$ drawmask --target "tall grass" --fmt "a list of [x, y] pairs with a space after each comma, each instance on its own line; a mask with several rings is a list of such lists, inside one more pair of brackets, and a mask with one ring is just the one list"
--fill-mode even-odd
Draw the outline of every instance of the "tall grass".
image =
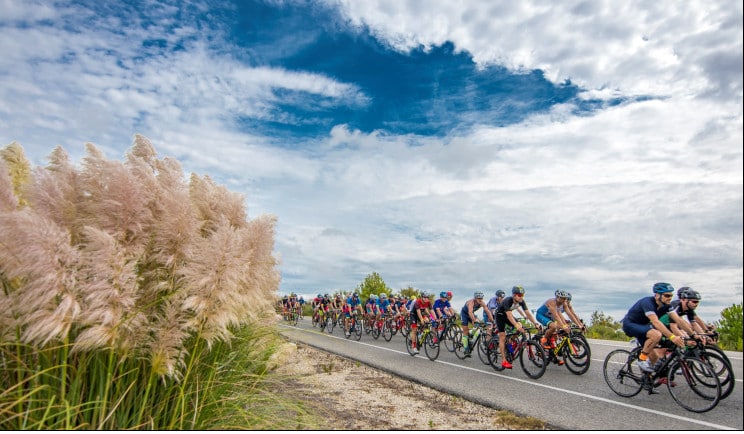
[[209, 177], [192, 176], [187, 182], [177, 161], [158, 158], [148, 139], [138, 135], [124, 162], [108, 160], [90, 143], [80, 168], [75, 167], [61, 147], [54, 149], [45, 168], [30, 168], [19, 145], [13, 143], [0, 154], [0, 304], [4, 316], [0, 317], [0, 429], [133, 429], [294, 428], [304, 423], [305, 411], [286, 400], [281, 402], [294, 417], [278, 419], [268, 416], [278, 404], [255, 405], [267, 394], [267, 361], [277, 344], [271, 322], [271, 299], [280, 282], [273, 251], [275, 217], [263, 216], [249, 221], [241, 196], [215, 184]]

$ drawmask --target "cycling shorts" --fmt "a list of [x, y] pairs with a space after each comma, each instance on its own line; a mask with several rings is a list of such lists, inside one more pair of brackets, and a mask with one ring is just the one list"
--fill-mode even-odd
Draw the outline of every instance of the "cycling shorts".
[[464, 310], [463, 309], [460, 313], [460, 317], [462, 324], [462, 326], [469, 326], [472, 322], [470, 319], [468, 312]]
[[547, 327], [553, 320], [552, 318], [548, 316], [543, 314], [538, 310], [535, 316], [539, 323], [543, 324], [542, 325]]
[[630, 322], [626, 320], [622, 324], [622, 329], [625, 334], [630, 337], [635, 337], [639, 342], [642, 346], [644, 344], [647, 338], [646, 335], [649, 330], [653, 329], [652, 324], [639, 324]]

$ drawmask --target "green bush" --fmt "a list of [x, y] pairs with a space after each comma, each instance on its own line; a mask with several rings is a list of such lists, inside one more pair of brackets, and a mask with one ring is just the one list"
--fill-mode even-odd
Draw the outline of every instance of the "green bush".
[[726, 350], [737, 351], [742, 351], [743, 347], [742, 339], [743, 329], [743, 323], [742, 304], [735, 304], [724, 309], [721, 313], [721, 320], [716, 323], [717, 329], [720, 334], [720, 338], [719, 343], [720, 347]]

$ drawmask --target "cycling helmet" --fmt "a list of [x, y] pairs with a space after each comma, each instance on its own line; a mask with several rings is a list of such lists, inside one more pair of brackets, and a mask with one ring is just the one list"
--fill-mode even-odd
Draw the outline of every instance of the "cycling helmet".
[[358, 293], [356, 292], [355, 291], [352, 295], [352, 297], [356, 297], [354, 298], [358, 297]]
[[387, 294], [386, 293], [382, 293], [381, 295], [380, 293], [380, 299], [385, 300], [388, 298]]
[[514, 286], [512, 289], [512, 293], [513, 295], [520, 294], [524, 294], [525, 292], [524, 288], [521, 286]]
[[440, 292], [440, 298], [447, 298], [447, 292], [443, 291], [444, 292]]
[[701, 300], [701, 294], [691, 288], [687, 288], [686, 291], [682, 292], [681, 296], [680, 298], [684, 299]]
[[454, 294], [450, 291], [449, 290], [446, 294], [448, 298], [451, 298], [453, 295]]
[[322, 294], [317, 294], [317, 298], [322, 298]]
[[653, 292], [656, 293], [665, 293], [674, 292], [674, 289], [671, 284], [662, 282], [660, 282], [653, 285]]
[[484, 293], [480, 291], [476, 291], [474, 294], [474, 298], [476, 299], [480, 299], [484, 298]]
[[572, 293], [566, 292], [566, 298], [568, 302], [569, 300], [569, 303], [572, 299], [572, 295], [570, 294]]
[[681, 299], [682, 298], [682, 294], [686, 291], [692, 289], [684, 285], [684, 287], [680, 287], [677, 291], [677, 297]]
[[505, 296], [505, 292], [502, 290], [497, 290], [495, 293], [496, 297], [503, 297]]
[[558, 289], [560, 290], [556, 290], [554, 294], [555, 294], [555, 297], [566, 298], [567, 298], [566, 292], [562, 290]]
[[376, 294], [372, 294], [371, 293], [370, 298], [374, 300], [378, 300], [378, 296]]

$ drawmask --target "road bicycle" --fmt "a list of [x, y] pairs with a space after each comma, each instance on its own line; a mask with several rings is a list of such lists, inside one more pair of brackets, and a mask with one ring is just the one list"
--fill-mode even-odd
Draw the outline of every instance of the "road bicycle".
[[533, 379], [537, 379], [543, 376], [547, 367], [547, 358], [544, 350], [537, 339], [532, 337], [532, 330], [523, 329], [522, 333], [516, 330], [505, 334], [505, 354], [502, 356], [499, 346], [499, 337], [497, 333], [492, 340], [493, 346], [489, 344], [488, 353], [490, 365], [497, 371], [501, 371], [505, 369], [502, 365], [503, 359], [513, 364], [518, 358], [523, 371], [527, 376]]
[[384, 339], [389, 343], [392, 337], [397, 331], [395, 328], [395, 321], [392, 315], [386, 313], [383, 317], [383, 322], [382, 335]]
[[297, 324], [299, 315], [298, 314], [295, 310], [294, 308], [291, 308], [285, 316], [284, 319], [290, 324], [288, 325], [296, 326]]
[[[591, 352], [589, 345], [586, 339], [577, 328], [572, 328], [570, 332], [560, 329], [556, 332], [557, 338], [555, 345], [547, 348], [541, 344], [544, 350], [547, 363], [564, 364], [570, 372], [577, 375], [581, 375], [587, 372], [590, 366]], [[540, 344], [544, 333], [542, 331], [533, 337]]]
[[494, 333], [492, 324], [488, 323], [477, 322], [472, 325], [472, 333], [467, 340], [468, 352], [465, 351], [465, 344], [463, 341], [463, 331], [460, 327], [455, 331], [456, 335], [453, 339], [454, 353], [458, 358], [463, 359], [474, 352], [477, 352], [481, 362], [487, 365], [490, 364], [488, 354], [488, 343], [492, 341], [492, 337]]
[[[721, 385], [718, 377], [709, 363], [668, 341], [662, 343], [662, 347], [668, 349], [667, 354], [662, 360], [661, 366], [654, 373], [643, 372], [637, 364], [641, 346], [637, 345], [633, 350], [618, 349], [611, 352], [606, 356], [603, 367], [603, 374], [606, 382], [612, 391], [623, 397], [632, 397], [645, 390], [650, 394], [659, 393], [654, 390], [665, 383], [670, 394], [677, 404], [689, 411], [700, 413], [706, 412], [714, 408], [721, 399]], [[691, 338], [683, 338], [686, 344], [696, 345]], [[634, 343], [638, 345], [638, 340], [633, 339]]]
[[325, 330], [330, 334], [332, 334], [334, 328], [337, 322], [338, 315], [338, 311], [334, 309], [328, 312], [325, 321]]
[[374, 339], [378, 339], [382, 333], [383, 332], [384, 324], [383, 316], [382, 316], [378, 319], [374, 319], [373, 317], [372, 324], [371, 333]]
[[407, 352], [414, 357], [418, 353], [418, 349], [423, 347], [426, 355], [429, 360], [434, 361], [438, 358], [440, 347], [436, 332], [432, 327], [432, 323], [429, 320], [422, 325], [421, 323], [416, 329], [416, 348], [412, 347], [411, 337], [405, 337], [405, 343]]
[[445, 348], [450, 352], [455, 352], [455, 342], [458, 336], [458, 330], [461, 337], [461, 328], [456, 322], [456, 316], [445, 316], [444, 319], [439, 322], [437, 331], [440, 344], [444, 343]]
[[348, 324], [348, 328], [344, 328], [344, 334], [347, 339], [353, 335], [358, 342], [362, 335], [362, 330], [363, 326], [361, 320], [358, 319], [358, 314], [355, 310], [350, 316]]

